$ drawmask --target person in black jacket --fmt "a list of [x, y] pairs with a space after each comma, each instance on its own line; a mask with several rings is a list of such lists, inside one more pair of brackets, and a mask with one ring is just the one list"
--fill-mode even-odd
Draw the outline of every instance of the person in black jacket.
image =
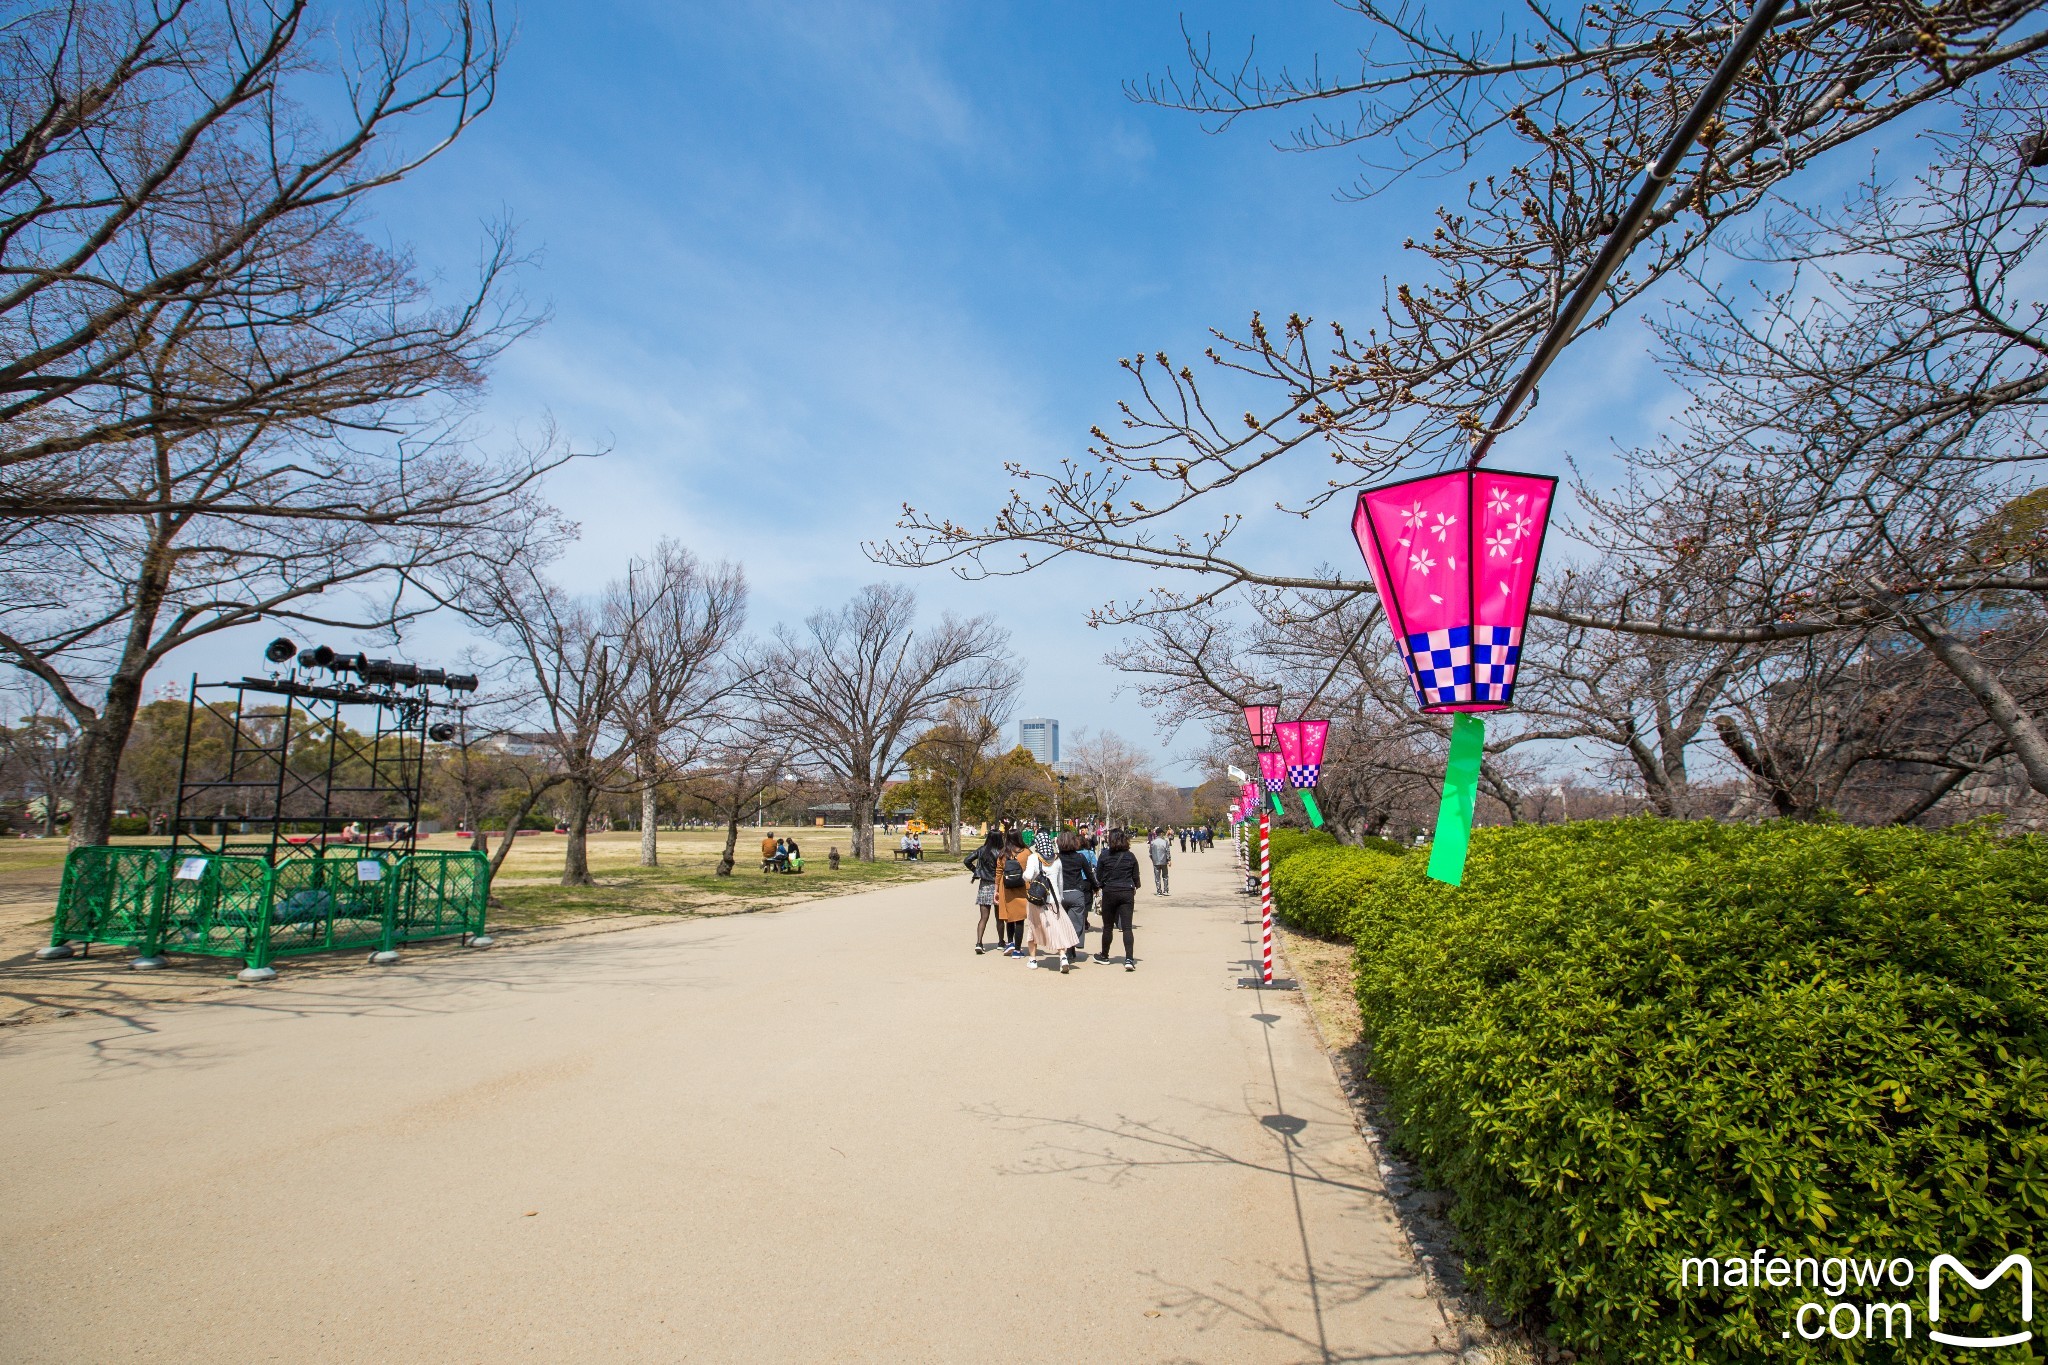
[[1082, 848], [1081, 838], [1074, 830], [1066, 830], [1059, 835], [1057, 845], [1061, 874], [1061, 896], [1062, 906], [1075, 930], [1077, 945], [1068, 951], [1068, 962], [1078, 961], [1085, 951], [1084, 944], [1087, 931], [1087, 905], [1093, 885], [1094, 872]]
[[1102, 929], [1101, 948], [1094, 958], [1099, 963], [1108, 964], [1113, 929], [1121, 926], [1124, 948], [1124, 964], [1127, 971], [1135, 970], [1132, 922], [1134, 899], [1141, 880], [1139, 861], [1131, 851], [1127, 832], [1114, 828], [1107, 835], [1094, 872], [1102, 893]]
[[[978, 914], [975, 954], [980, 955], [985, 951], [983, 937], [994, 909], [997, 897], [996, 889], [1002, 857], [1003, 839], [1002, 833], [991, 824], [982, 846], [962, 860], [975, 883]], [[1004, 946], [1000, 938], [1003, 931], [999, 920], [999, 947]]]

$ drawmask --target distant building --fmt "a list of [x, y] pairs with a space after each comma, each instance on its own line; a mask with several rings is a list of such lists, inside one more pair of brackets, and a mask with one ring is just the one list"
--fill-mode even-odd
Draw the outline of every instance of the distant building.
[[1019, 721], [1019, 745], [1029, 751], [1038, 762], [1050, 765], [1060, 760], [1058, 720], [1049, 718], [1027, 718]]

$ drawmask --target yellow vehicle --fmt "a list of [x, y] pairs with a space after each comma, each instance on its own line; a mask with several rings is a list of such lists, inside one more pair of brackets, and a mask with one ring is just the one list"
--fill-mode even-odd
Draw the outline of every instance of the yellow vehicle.
[[920, 837], [925, 833], [929, 832], [930, 827], [919, 818], [913, 817], [904, 825], [904, 830], [907, 834]]

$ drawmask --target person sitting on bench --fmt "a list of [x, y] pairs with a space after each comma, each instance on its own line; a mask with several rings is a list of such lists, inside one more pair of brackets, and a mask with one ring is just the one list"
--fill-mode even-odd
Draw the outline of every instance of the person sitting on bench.
[[761, 840], [762, 871], [780, 870], [781, 861], [784, 856], [782, 841], [771, 830]]

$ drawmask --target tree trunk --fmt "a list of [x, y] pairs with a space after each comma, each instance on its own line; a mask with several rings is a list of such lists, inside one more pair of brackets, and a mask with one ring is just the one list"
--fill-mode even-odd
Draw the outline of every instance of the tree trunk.
[[641, 820], [640, 865], [644, 867], [658, 867], [658, 845], [657, 840], [658, 814], [656, 785], [650, 777], [641, 788]]
[[1998, 677], [1996, 671], [1953, 634], [1916, 614], [1900, 613], [1903, 627], [1933, 653], [1980, 705], [2007, 742], [2026, 775], [2029, 785], [2038, 793], [2048, 796], [2048, 737]]
[[582, 784], [576, 784], [572, 797], [572, 808], [565, 851], [565, 866], [560, 884], [566, 887], [594, 885], [594, 880], [590, 874], [587, 855], [587, 837], [595, 793]]
[[525, 820], [540, 797], [555, 784], [555, 779], [529, 791], [509, 821], [505, 837], [489, 865], [493, 880], [513, 846]]
[[735, 805], [728, 814], [726, 839], [720, 862], [716, 870], [716, 875], [723, 877], [730, 877], [734, 870], [736, 849], [741, 820], [739, 805]]
[[874, 831], [872, 822], [874, 795], [871, 787], [863, 785], [854, 789], [850, 795], [849, 817], [850, 823], [850, 840], [853, 856], [860, 861], [873, 861], [875, 857]]
[[962, 786], [956, 783], [951, 788], [950, 824], [946, 833], [947, 839], [947, 852], [957, 855], [962, 853], [961, 840], [961, 816], [964, 792]]
[[487, 832], [483, 830], [479, 822], [472, 822], [472, 851], [488, 855], [489, 851], [489, 841]]

